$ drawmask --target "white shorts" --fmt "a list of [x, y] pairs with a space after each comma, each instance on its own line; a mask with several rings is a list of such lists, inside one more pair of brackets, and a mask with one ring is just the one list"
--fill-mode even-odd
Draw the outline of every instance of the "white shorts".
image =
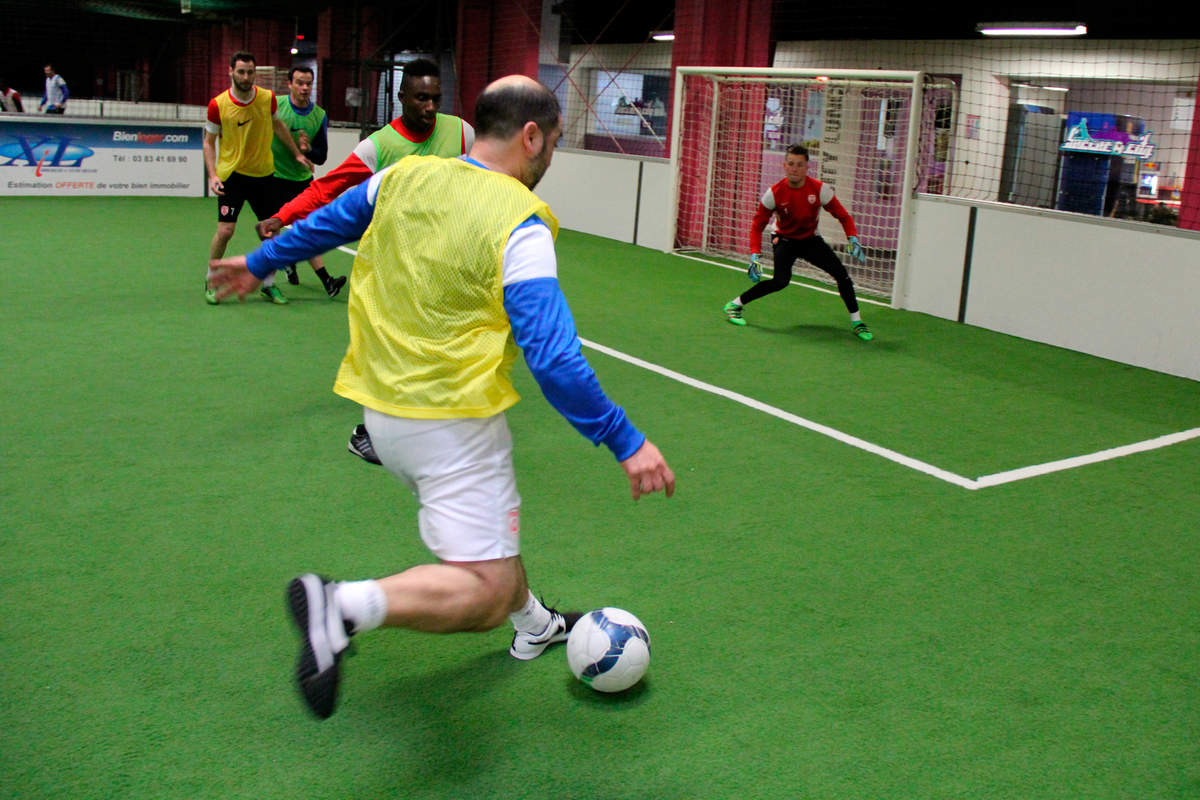
[[420, 504], [419, 529], [422, 540], [439, 560], [463, 562], [491, 560], [519, 555], [519, 502], [513, 466], [511, 435], [503, 413], [487, 418], [431, 419], [399, 418], [364, 407], [364, 421], [375, 450], [385, 468], [402, 480], [415, 494]]

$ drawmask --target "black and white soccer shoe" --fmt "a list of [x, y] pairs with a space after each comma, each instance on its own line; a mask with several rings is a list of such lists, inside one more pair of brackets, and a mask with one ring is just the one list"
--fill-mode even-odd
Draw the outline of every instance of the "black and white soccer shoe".
[[360, 422], [353, 430], [348, 443], [348, 450], [353, 454], [372, 464], [381, 465], [381, 462], [376, 453], [365, 425]]
[[302, 643], [296, 665], [296, 680], [303, 699], [314, 715], [321, 719], [329, 718], [335, 709], [340, 673], [339, 661], [349, 645], [349, 635], [334, 598], [336, 584], [312, 573], [302, 575], [289, 582], [287, 589], [287, 602], [293, 619], [301, 635]]

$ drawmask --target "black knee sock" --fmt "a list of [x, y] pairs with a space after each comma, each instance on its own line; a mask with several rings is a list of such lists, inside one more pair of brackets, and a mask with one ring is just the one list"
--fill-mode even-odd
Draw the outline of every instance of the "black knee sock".
[[320, 280], [321, 280], [323, 284], [328, 285], [332, 278], [324, 268], [318, 268], [320, 269], [315, 269], [315, 273]]

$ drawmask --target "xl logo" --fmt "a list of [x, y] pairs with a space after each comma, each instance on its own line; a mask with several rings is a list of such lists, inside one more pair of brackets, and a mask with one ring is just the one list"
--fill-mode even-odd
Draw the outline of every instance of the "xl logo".
[[40, 176], [42, 166], [52, 166], [79, 167], [84, 159], [93, 155], [95, 151], [85, 146], [71, 144], [75, 137], [45, 137], [30, 145], [29, 139], [21, 135], [13, 135], [14, 142], [0, 144], [0, 158], [8, 158], [1, 166], [28, 166], [37, 168], [37, 175]]

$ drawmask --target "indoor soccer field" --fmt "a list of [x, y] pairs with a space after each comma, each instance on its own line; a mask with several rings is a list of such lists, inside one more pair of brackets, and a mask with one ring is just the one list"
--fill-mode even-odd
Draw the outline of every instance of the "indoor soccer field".
[[[720, 307], [748, 285], [743, 271], [566, 231], [559, 238], [560, 275], [589, 360], [607, 391], [662, 450], [678, 477], [677, 495], [631, 501], [625, 476], [606, 450], [593, 448], [546, 404], [523, 365], [515, 373], [524, 401], [509, 412], [523, 504], [524, 556], [534, 591], [561, 608], [623, 607], [640, 616], [653, 638], [650, 672], [624, 695], [598, 695], [572, 678], [561, 646], [526, 664], [508, 657], [509, 630], [439, 637], [384, 629], [361, 636], [345, 665], [339, 711], [325, 723], [309, 717], [291, 682], [298, 640], [284, 613], [284, 584], [306, 570], [337, 578], [379, 577], [430, 559], [416, 534], [416, 503], [394, 478], [345, 451], [357, 408], [330, 391], [347, 338], [344, 295], [330, 302], [305, 264], [288, 306], [203, 302], [201, 281], [215, 218], [211, 199], [0, 199], [8, 237], [3, 262], [3, 513], [0, 652], [0, 796], [18, 798], [822, 798], [1197, 798], [1200, 784], [1200, 384], [877, 304], [863, 305], [876, 341], [855, 340], [837, 296], [797, 286], [747, 307], [745, 329], [726, 324]], [[245, 216], [230, 252], [256, 244]], [[331, 253], [330, 273], [347, 274], [351, 256]]]

